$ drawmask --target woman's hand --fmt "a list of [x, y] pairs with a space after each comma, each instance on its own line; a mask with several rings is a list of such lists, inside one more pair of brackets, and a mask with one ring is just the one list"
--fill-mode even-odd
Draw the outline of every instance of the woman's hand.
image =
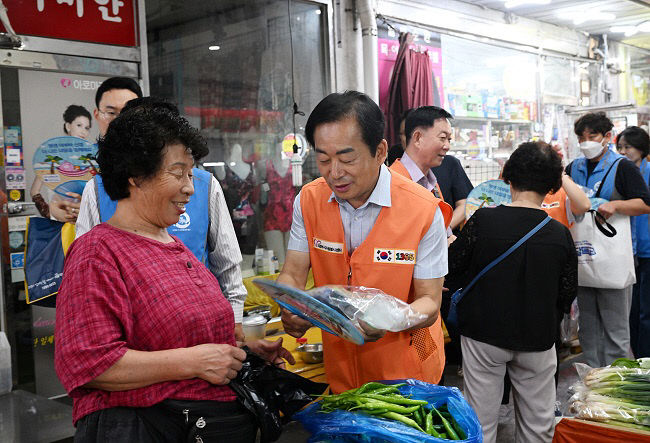
[[286, 367], [284, 360], [287, 360], [291, 365], [295, 364], [295, 360], [292, 354], [282, 346], [283, 338], [281, 337], [275, 342], [264, 340], [257, 340], [244, 343], [249, 347], [251, 351], [270, 362], [283, 369]]
[[227, 384], [236, 377], [246, 357], [246, 353], [240, 348], [225, 344], [215, 344], [210, 343], [198, 345], [190, 348], [190, 364], [193, 368], [194, 376], [205, 380], [216, 385], [223, 385]]

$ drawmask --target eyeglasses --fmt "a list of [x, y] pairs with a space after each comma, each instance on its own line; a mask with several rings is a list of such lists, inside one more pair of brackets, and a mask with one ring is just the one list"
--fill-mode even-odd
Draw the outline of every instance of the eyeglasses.
[[109, 122], [114, 120], [119, 114], [119, 112], [111, 111], [103, 111], [98, 109], [98, 111], [104, 120], [109, 121]]

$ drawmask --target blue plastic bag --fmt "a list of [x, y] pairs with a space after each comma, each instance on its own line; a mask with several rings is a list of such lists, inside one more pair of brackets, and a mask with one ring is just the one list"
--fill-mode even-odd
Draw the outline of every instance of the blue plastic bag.
[[[371, 416], [365, 414], [339, 410], [329, 413], [320, 413], [320, 401], [309, 406], [293, 416], [312, 434], [309, 443], [324, 442], [368, 442], [379, 443], [398, 442], [403, 443], [440, 442], [450, 442], [451, 440], [435, 438], [399, 422]], [[400, 394], [416, 399], [425, 400], [437, 408], [446, 403], [449, 411], [466, 434], [468, 438], [460, 441], [467, 443], [482, 443], [482, 432], [479, 420], [474, 412], [457, 388], [440, 386], [427, 383], [412, 379], [385, 381], [381, 382], [386, 384], [407, 383], [399, 388]]]

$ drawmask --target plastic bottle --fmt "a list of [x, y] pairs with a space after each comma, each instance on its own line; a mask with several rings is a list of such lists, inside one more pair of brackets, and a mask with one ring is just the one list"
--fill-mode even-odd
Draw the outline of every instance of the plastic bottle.
[[279, 262], [277, 256], [273, 255], [272, 259], [273, 269], [272, 273], [278, 273], [279, 271]]
[[9, 343], [5, 333], [0, 330], [0, 395], [2, 395], [10, 392], [12, 388], [11, 354], [11, 351]]

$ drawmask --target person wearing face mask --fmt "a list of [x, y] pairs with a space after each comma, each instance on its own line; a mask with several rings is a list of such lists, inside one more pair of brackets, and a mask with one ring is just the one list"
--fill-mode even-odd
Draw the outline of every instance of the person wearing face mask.
[[[636, 282], [633, 288], [630, 316], [630, 340], [633, 353], [636, 358], [650, 357], [650, 341], [646, 338], [650, 337], [650, 231], [648, 223], [648, 214], [632, 217], [632, 228], [634, 245], [636, 269]], [[647, 159], [650, 149], [650, 138], [647, 132], [640, 127], [632, 126], [625, 129], [617, 138], [617, 149], [620, 154], [624, 155], [638, 167], [646, 184], [650, 183], [650, 165]]]
[[[650, 213], [650, 192], [638, 168], [634, 163], [609, 149], [613, 125], [603, 112], [585, 114], [574, 123], [574, 131], [580, 143], [580, 149], [584, 156], [572, 161], [565, 170], [575, 183], [588, 188], [588, 196], [594, 196], [600, 188], [600, 197], [609, 201], [597, 207], [599, 211], [606, 219], [615, 214], [637, 216]], [[616, 289], [592, 288], [580, 286], [578, 290], [579, 320], [579, 338], [587, 363], [594, 368], [609, 365], [614, 359], [628, 356], [630, 342], [629, 315], [632, 287]]]

